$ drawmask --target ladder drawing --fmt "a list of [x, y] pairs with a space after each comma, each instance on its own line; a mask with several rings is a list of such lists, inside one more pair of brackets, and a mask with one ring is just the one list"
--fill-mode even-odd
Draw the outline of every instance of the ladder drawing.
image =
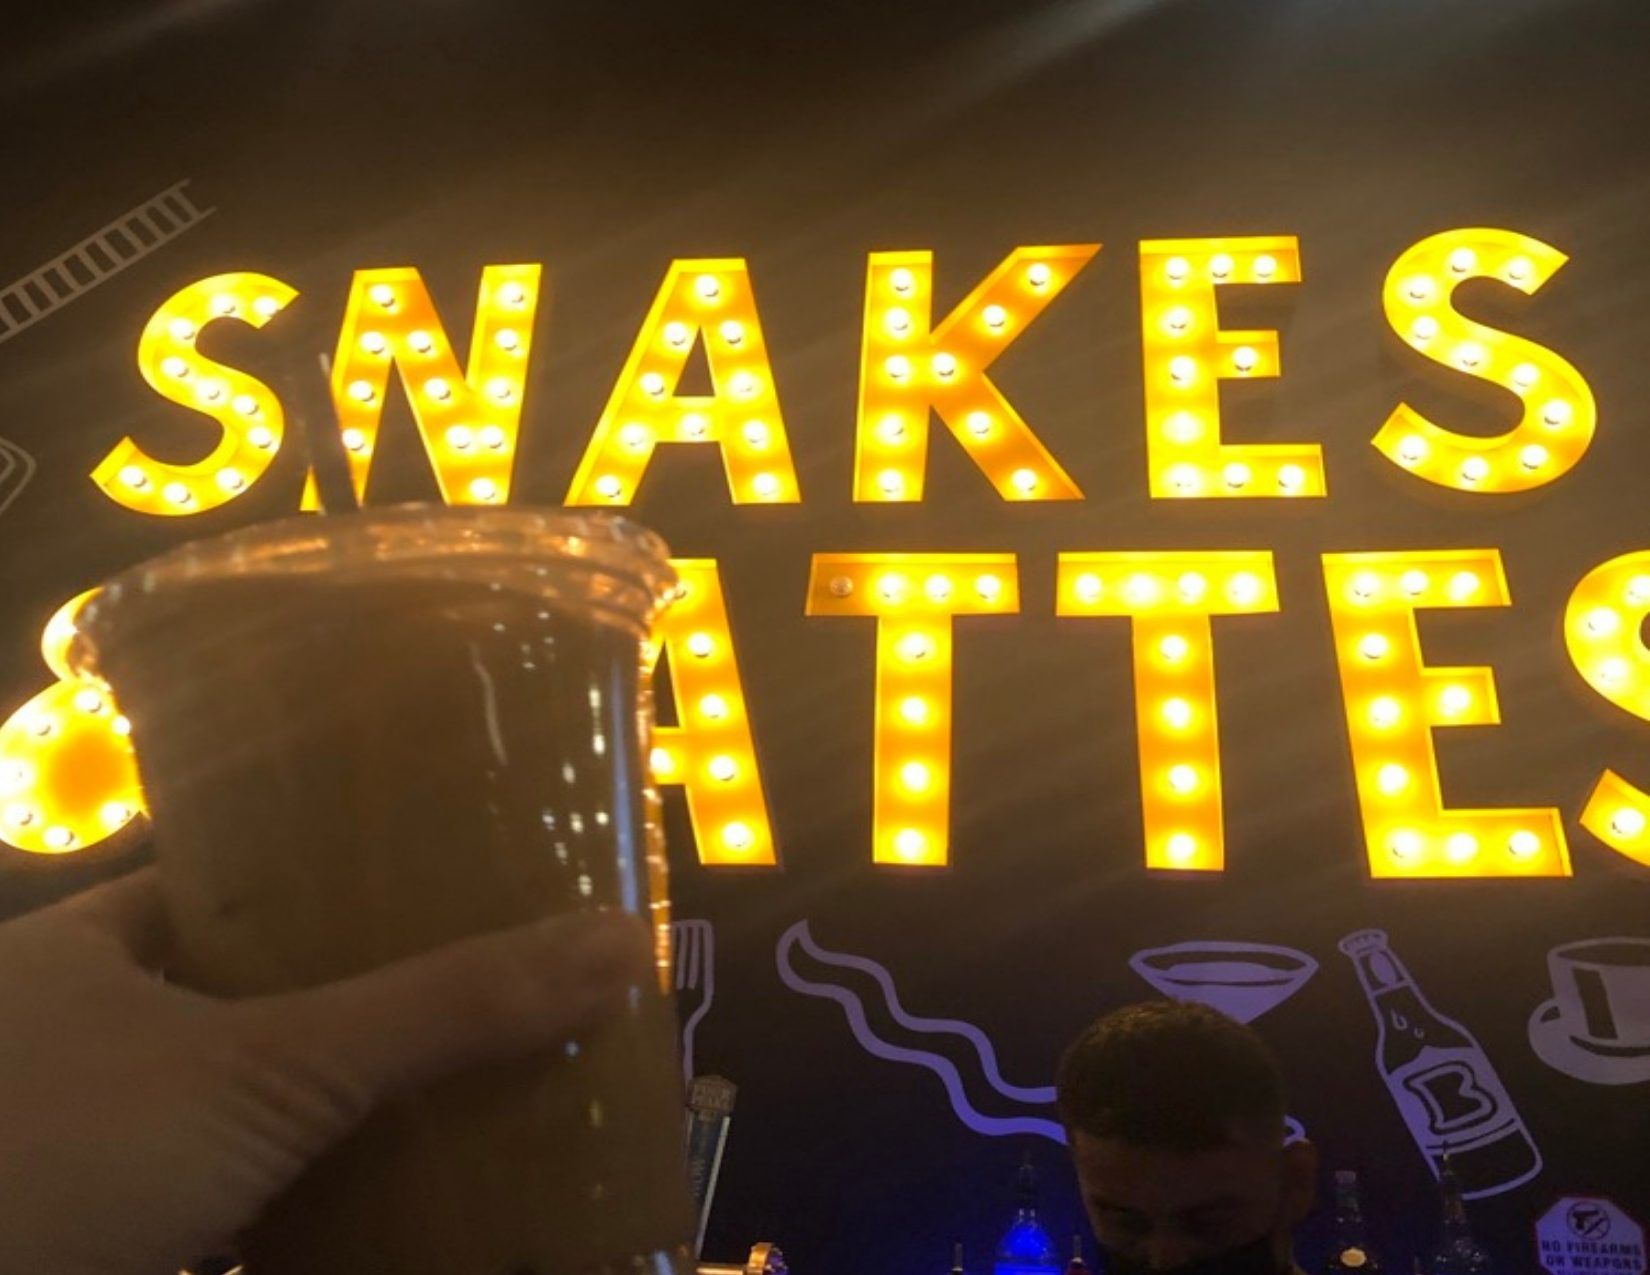
[[196, 208], [184, 189], [190, 184], [186, 178], [127, 212], [65, 252], [0, 291], [0, 343], [5, 342], [196, 225], [216, 210]]

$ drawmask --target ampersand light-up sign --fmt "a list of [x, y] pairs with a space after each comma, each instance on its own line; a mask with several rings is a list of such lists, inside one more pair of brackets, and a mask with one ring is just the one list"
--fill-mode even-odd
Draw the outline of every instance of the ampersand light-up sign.
[[75, 617], [94, 591], [88, 590], [61, 607], [48, 622], [40, 642], [43, 660], [59, 681], [32, 697], [0, 725], [0, 838], [17, 849], [53, 855], [78, 850], [109, 838], [141, 813], [142, 801], [129, 735], [130, 727], [104, 688], [75, 677], [67, 662], [67, 650], [75, 634]]
[[131, 438], [123, 439], [92, 471], [92, 480], [114, 501], [137, 512], [159, 515], [190, 515], [216, 508], [238, 497], [263, 475], [282, 443], [285, 415], [272, 389], [248, 374], [209, 359], [196, 348], [200, 334], [210, 323], [231, 319], [260, 329], [298, 294], [289, 285], [260, 273], [238, 272], [208, 277], [179, 290], [156, 310], [146, 325], [139, 342], [138, 363], [142, 376], [161, 396], [215, 421], [221, 434], [216, 445], [201, 460], [182, 464], [157, 460]]
[[1216, 300], [1217, 289], [1225, 285], [1295, 283], [1302, 278], [1298, 243], [1294, 236], [1150, 240], [1140, 243], [1141, 326], [1151, 495], [1164, 498], [1324, 496], [1326, 489], [1321, 450], [1317, 444], [1241, 444], [1221, 441], [1219, 381], [1277, 377], [1280, 366], [1277, 334], [1272, 331], [1221, 331]]
[[1415, 611], [1435, 607], [1507, 606], [1510, 598], [1498, 551], [1480, 550], [1324, 554], [1324, 574], [1371, 873], [1375, 877], [1569, 876], [1572, 870], [1560, 814], [1555, 808], [1445, 809], [1432, 734], [1434, 726], [1496, 725], [1500, 720], [1493, 671], [1486, 667], [1432, 668], [1424, 666]]
[[[659, 443], [707, 444], [719, 447], [734, 504], [796, 503], [800, 496], [766, 344], [758, 317], [748, 267], [743, 259], [678, 260], [671, 264], [569, 488], [567, 505], [630, 505]], [[676, 390], [692, 351], [701, 340], [713, 390], [709, 395], [677, 395]]]
[[1002, 497], [1012, 501], [1079, 500], [1083, 493], [986, 374], [988, 368], [1099, 250], [1099, 244], [1017, 247], [936, 327], [932, 326], [933, 253], [925, 251], [871, 253], [868, 266], [863, 330], [855, 472], [856, 502], [911, 502], [923, 499], [931, 411], [935, 412]]
[[1568, 472], [1586, 453], [1598, 419], [1591, 389], [1576, 369], [1557, 354], [1533, 342], [1466, 319], [1452, 304], [1453, 289], [1469, 279], [1492, 279], [1532, 295], [1568, 260], [1562, 252], [1532, 237], [1499, 229], [1461, 229], [1434, 235], [1410, 247], [1391, 267], [1382, 293], [1387, 320], [1401, 338], [1432, 361], [1505, 388], [1520, 401], [1520, 417], [1511, 430], [1494, 437], [1464, 435], [1438, 425], [1407, 404], [1400, 404], [1373, 439], [1373, 445], [1398, 465], [1438, 485], [1465, 491], [1516, 492], [1543, 486]]
[[[1612, 703], [1639, 718], [1650, 721], [1650, 655], [1643, 638], [1643, 624], [1650, 611], [1650, 550], [1615, 557], [1591, 571], [1574, 589], [1566, 610], [1564, 632], [1570, 657], [1586, 682]], [[1616, 851], [1650, 868], [1650, 795], [1611, 769], [1605, 771], [1589, 797], [1581, 818], [1583, 826]]]
[[649, 650], [656, 662], [661, 643], [667, 658], [679, 724], [655, 727], [651, 768], [655, 784], [684, 787], [700, 860], [703, 864], [773, 866], [778, 861], [718, 568], [714, 559], [672, 560], [680, 581], [678, 596], [658, 622]]
[[951, 753], [953, 621], [959, 615], [1013, 614], [1019, 610], [1018, 568], [1014, 554], [942, 554], [852, 553], [814, 555], [806, 611], [810, 616], [871, 616], [877, 621], [872, 861], [886, 864], [940, 868], [948, 863]]
[[1153, 869], [1220, 871], [1224, 866], [1224, 835], [1211, 616], [1276, 612], [1278, 599], [1271, 553], [1264, 551], [1225, 552], [1131, 552], [1061, 553], [1058, 566], [1057, 611], [1059, 615], [1130, 617], [1131, 624], [1146, 864]]
[[[487, 266], [482, 274], [467, 367], [462, 371], [419, 271], [407, 267], [358, 271], [353, 279], [332, 371], [332, 394], [357, 497], [364, 500], [393, 365], [398, 371], [443, 499], [448, 505], [503, 504], [508, 498], [539, 288], [538, 264]], [[303, 509], [319, 508], [312, 477], [303, 496]]]

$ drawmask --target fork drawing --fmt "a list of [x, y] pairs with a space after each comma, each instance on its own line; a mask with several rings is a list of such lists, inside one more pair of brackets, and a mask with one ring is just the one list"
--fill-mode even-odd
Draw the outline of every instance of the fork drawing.
[[694, 1075], [694, 1038], [698, 1026], [710, 1009], [715, 996], [714, 929], [709, 921], [696, 919], [674, 922], [671, 926], [676, 996], [681, 1025], [681, 1049], [684, 1083], [691, 1083]]

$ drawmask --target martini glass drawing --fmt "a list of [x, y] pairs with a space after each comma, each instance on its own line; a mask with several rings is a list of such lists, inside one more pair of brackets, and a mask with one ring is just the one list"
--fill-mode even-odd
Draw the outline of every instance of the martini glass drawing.
[[[1306, 953], [1282, 946], [1241, 942], [1192, 941], [1136, 952], [1130, 959], [1131, 968], [1162, 995], [1171, 999], [1201, 1003], [1247, 1025], [1297, 993], [1317, 973], [1318, 963]], [[1304, 1130], [1297, 1120], [1288, 1119], [1291, 1141], [1304, 1136]]]

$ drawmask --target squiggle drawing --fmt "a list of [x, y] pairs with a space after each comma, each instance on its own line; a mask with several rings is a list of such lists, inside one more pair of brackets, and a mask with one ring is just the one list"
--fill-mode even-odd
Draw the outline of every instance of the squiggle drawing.
[[711, 1009], [715, 995], [714, 933], [710, 922], [705, 920], [683, 920], [671, 924], [677, 1005], [681, 1018], [681, 1055], [685, 1084], [692, 1084], [695, 1066], [695, 1037], [698, 1026]]
[[869, 959], [824, 951], [812, 940], [806, 920], [795, 923], [781, 936], [775, 953], [780, 977], [787, 987], [804, 995], [832, 1000], [842, 1007], [857, 1041], [866, 1051], [879, 1058], [923, 1067], [941, 1078], [956, 1117], [974, 1132], [993, 1137], [1037, 1135], [1063, 1145], [1067, 1136], [1058, 1121], [1036, 1116], [993, 1117], [982, 1113], [971, 1103], [956, 1065], [933, 1051], [896, 1045], [882, 1039], [872, 1030], [859, 995], [833, 983], [813, 982], [797, 972], [792, 963], [795, 948], [819, 964], [858, 971], [872, 978], [879, 986], [887, 1011], [899, 1026], [915, 1034], [959, 1036], [971, 1045], [988, 1083], [998, 1093], [1013, 1102], [1047, 1107], [1055, 1101], [1055, 1088], [1015, 1086], [1003, 1079], [990, 1041], [975, 1025], [955, 1020], [922, 1018], [908, 1014], [899, 1002], [894, 984], [886, 968]]

